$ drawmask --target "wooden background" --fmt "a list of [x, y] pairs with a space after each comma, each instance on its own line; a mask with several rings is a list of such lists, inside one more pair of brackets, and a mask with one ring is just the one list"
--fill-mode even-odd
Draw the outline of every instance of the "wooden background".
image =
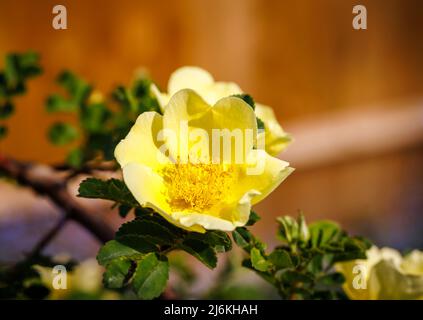
[[[0, 144], [1, 149], [20, 158], [55, 162], [63, 157], [61, 149], [50, 146], [45, 138], [45, 130], [54, 119], [45, 115], [43, 107], [46, 95], [57, 89], [53, 80], [60, 70], [68, 68], [80, 74], [106, 92], [119, 83], [129, 83], [135, 69], [145, 67], [161, 85], [165, 86], [170, 73], [181, 65], [198, 65], [207, 69], [218, 79], [235, 81], [258, 101], [274, 106], [280, 120], [285, 124], [290, 120], [335, 109], [365, 107], [371, 104], [419, 96], [423, 93], [423, 2], [418, 0], [381, 0], [359, 1], [368, 8], [368, 31], [357, 31], [352, 28], [352, 7], [358, 2], [347, 0], [301, 0], [297, 1], [219, 0], [142, 1], [136, 0], [110, 1], [99, 0], [81, 1], [60, 1], [0, 0], [0, 57], [8, 52], [32, 49], [41, 53], [45, 72], [43, 76], [31, 82], [29, 95], [17, 101], [18, 113], [10, 120], [11, 136]], [[68, 12], [68, 30], [53, 30], [52, 25], [52, 7], [58, 3], [66, 5]]]

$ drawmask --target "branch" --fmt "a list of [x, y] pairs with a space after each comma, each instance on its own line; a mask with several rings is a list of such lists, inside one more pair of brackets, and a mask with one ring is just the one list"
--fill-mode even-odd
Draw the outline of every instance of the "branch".
[[47, 234], [43, 236], [36, 246], [32, 249], [32, 251], [29, 255], [28, 260], [30, 260], [35, 257], [39, 256], [39, 255], [50, 242], [59, 232], [65, 224], [68, 219], [67, 215], [63, 215], [59, 220], [57, 223]]
[[64, 211], [66, 217], [79, 223], [96, 236], [101, 242], [106, 242], [114, 238], [114, 232], [112, 228], [99, 218], [92, 215], [83, 208], [68, 192], [65, 180], [57, 171], [47, 166], [31, 163], [24, 163], [4, 156], [0, 154], [0, 172], [4, 172], [8, 176], [18, 181], [21, 185], [29, 187], [41, 196], [46, 196], [55, 204]]
[[79, 173], [91, 173], [94, 171], [113, 171], [117, 170], [116, 163], [112, 161], [103, 161], [91, 160], [83, 165], [83, 166], [79, 168], [75, 168], [69, 165], [65, 164], [60, 164], [54, 165], [51, 167], [58, 171], [68, 171], [70, 170]]

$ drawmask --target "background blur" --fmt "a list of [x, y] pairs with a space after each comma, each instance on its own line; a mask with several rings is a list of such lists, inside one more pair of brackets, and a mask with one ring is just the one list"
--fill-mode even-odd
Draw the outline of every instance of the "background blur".
[[[210, 71], [216, 79], [236, 82], [257, 101], [272, 106], [284, 128], [297, 139], [281, 157], [298, 169], [277, 190], [255, 209], [264, 217], [255, 228], [264, 241], [274, 242], [275, 217], [303, 210], [310, 221], [323, 218], [338, 220], [349, 231], [370, 237], [379, 245], [388, 245], [402, 249], [423, 246], [423, 2], [419, 0], [300, 0], [296, 1], [222, 0], [143, 1], [137, 0], [46, 1], [0, 0], [0, 57], [11, 51], [35, 50], [41, 54], [45, 74], [29, 82], [29, 93], [16, 100], [17, 112], [8, 122], [10, 133], [0, 144], [0, 151], [18, 159], [56, 163], [63, 159], [66, 150], [50, 145], [46, 138], [46, 129], [56, 118], [44, 112], [44, 103], [47, 95], [58, 90], [53, 80], [63, 68], [69, 69], [91, 81], [105, 94], [118, 84], [128, 84], [137, 68], [144, 67], [164, 89], [171, 72], [182, 65], [198, 65]], [[39, 201], [31, 192], [2, 183], [0, 189], [0, 260], [14, 260], [27, 250], [58, 215], [57, 210], [45, 200]], [[98, 246], [95, 240], [74, 225], [68, 225], [51, 246], [50, 251], [68, 250], [82, 258], [94, 255]], [[68, 13], [68, 30], [52, 29], [52, 7], [57, 4], [66, 5]], [[352, 29], [352, 7], [357, 4], [366, 5], [368, 13], [368, 30]], [[69, 239], [81, 245], [69, 245]], [[23, 219], [27, 224], [18, 224]]]

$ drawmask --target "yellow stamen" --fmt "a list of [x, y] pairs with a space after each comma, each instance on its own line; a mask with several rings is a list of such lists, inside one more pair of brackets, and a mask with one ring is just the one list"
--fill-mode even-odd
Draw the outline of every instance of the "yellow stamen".
[[222, 199], [236, 179], [234, 166], [218, 164], [190, 163], [177, 163], [167, 165], [163, 170], [163, 176], [167, 189], [166, 194], [168, 201], [172, 208], [179, 210], [193, 210], [199, 212], [210, 208]]

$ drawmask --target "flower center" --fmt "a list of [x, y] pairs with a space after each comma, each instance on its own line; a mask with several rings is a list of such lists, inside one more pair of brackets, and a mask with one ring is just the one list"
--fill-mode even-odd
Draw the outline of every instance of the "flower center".
[[206, 209], [210, 209], [215, 204], [221, 200], [229, 190], [235, 179], [235, 173], [234, 166], [225, 166], [221, 164], [187, 163], [177, 163], [167, 165], [163, 170], [163, 175], [166, 186], [168, 202], [173, 209], [180, 210], [193, 210], [200, 212]]

